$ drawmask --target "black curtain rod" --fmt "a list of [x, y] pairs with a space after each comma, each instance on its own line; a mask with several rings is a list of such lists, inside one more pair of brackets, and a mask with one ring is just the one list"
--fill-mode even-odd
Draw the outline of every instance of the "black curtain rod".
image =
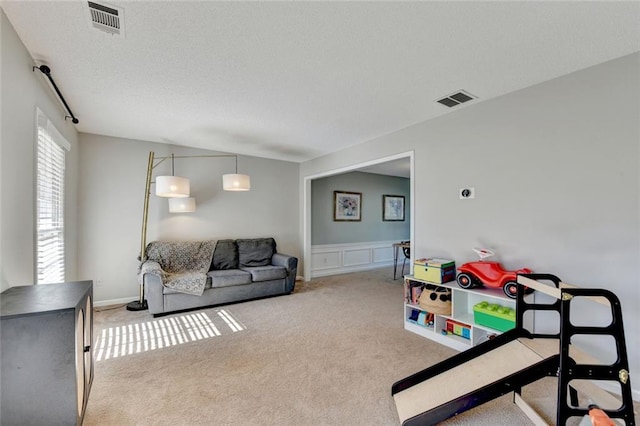
[[50, 73], [51, 69], [46, 65], [42, 65], [39, 67], [34, 66], [32, 70], [38, 69], [47, 76], [54, 89], [70, 115], [70, 117], [64, 117], [67, 118], [71, 118], [74, 124], [78, 124], [79, 120], [75, 117], [58, 88], [53, 79]]

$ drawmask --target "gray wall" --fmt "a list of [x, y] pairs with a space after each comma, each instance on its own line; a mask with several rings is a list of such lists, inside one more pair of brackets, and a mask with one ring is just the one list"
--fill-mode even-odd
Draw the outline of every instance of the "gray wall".
[[[0, 205], [0, 291], [12, 286], [33, 284], [35, 279], [34, 217], [35, 213], [35, 145], [36, 141], [35, 122], [36, 106], [42, 110], [71, 145], [71, 149], [66, 155], [65, 208], [65, 246], [66, 280], [77, 280], [77, 245], [77, 179], [79, 154], [76, 129], [71, 122], [64, 120], [65, 114], [60, 102], [39, 71], [33, 72], [34, 62], [5, 15], [0, 8], [1, 44], [1, 86]], [[52, 71], [55, 76], [55, 66]]]
[[[485, 246], [494, 249], [506, 268], [530, 267], [536, 271], [554, 273], [567, 282], [584, 287], [603, 287], [614, 291], [622, 301], [632, 371], [640, 371], [640, 178], [640, 54], [634, 54], [494, 99], [479, 103], [357, 146], [301, 164], [302, 178], [411, 150], [415, 153], [414, 207], [416, 215], [413, 244], [415, 256], [439, 255], [453, 258], [459, 263], [475, 259], [472, 247]], [[477, 195], [475, 200], [459, 200], [458, 188], [474, 185]]]
[[[311, 214], [312, 218], [312, 245], [369, 242], [409, 239], [410, 227], [410, 198], [409, 193], [410, 183], [409, 179], [361, 172], [353, 172], [312, 180]], [[362, 193], [361, 222], [333, 222], [333, 197], [336, 190]], [[405, 196], [405, 221], [391, 222], [382, 220], [382, 194]]]
[[[34, 283], [35, 143], [35, 107], [42, 109], [72, 145], [66, 160], [65, 242], [66, 280], [93, 279], [96, 301], [136, 298], [138, 290], [135, 274], [139, 251], [145, 176], [149, 150], [156, 151], [157, 155], [176, 154], [212, 154], [212, 152], [77, 133], [71, 122], [64, 120], [65, 113], [59, 101], [40, 72], [32, 72], [33, 60], [3, 13], [0, 9], [2, 93], [0, 168], [1, 177], [0, 214], [0, 291], [12, 286]], [[252, 190], [247, 193], [230, 193], [221, 191], [221, 174], [233, 172], [233, 159], [198, 159], [188, 163], [176, 162], [176, 172], [184, 172], [192, 181], [192, 191], [197, 199], [198, 206], [195, 214], [169, 215], [167, 201], [151, 196], [148, 239], [183, 239], [275, 236], [279, 251], [300, 257], [297, 179], [299, 175], [299, 164], [251, 157], [239, 157], [239, 170], [252, 176]], [[81, 121], [82, 111], [74, 111]], [[66, 94], [67, 100], [72, 103], [72, 95]], [[161, 166], [155, 171], [164, 172]]]
[[[115, 300], [136, 297], [138, 290], [136, 275], [138, 264], [145, 181], [149, 151], [154, 151], [157, 157], [171, 155], [210, 155], [216, 152], [80, 133], [81, 159], [79, 265], [81, 279], [93, 279], [96, 283], [94, 291], [96, 301]], [[195, 213], [169, 214], [167, 198], [156, 197], [152, 186], [149, 209], [147, 242], [158, 239], [185, 240], [261, 237], [272, 236], [276, 239], [278, 251], [300, 257], [297, 179], [300, 170], [297, 163], [242, 156], [238, 158], [238, 172], [251, 175], [251, 192], [226, 192], [222, 190], [222, 173], [234, 173], [234, 160], [230, 158], [175, 159], [175, 174], [191, 179], [191, 193], [197, 199]], [[153, 177], [171, 173], [170, 161], [166, 161], [153, 171]]]

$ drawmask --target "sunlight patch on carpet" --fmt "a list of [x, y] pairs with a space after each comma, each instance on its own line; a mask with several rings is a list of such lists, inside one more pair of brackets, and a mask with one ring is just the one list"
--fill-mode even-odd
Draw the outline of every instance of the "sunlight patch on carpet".
[[221, 311], [217, 311], [218, 315], [220, 316], [233, 332], [237, 332], [246, 329], [246, 327], [237, 321], [231, 314], [224, 310], [219, 310]]
[[216, 310], [218, 317], [214, 317], [218, 325], [205, 312], [190, 313], [142, 322], [107, 328], [103, 329], [96, 343], [96, 361], [106, 360], [169, 347], [210, 338], [221, 336], [229, 330], [233, 333], [246, 330], [245, 326], [228, 311], [224, 309]]

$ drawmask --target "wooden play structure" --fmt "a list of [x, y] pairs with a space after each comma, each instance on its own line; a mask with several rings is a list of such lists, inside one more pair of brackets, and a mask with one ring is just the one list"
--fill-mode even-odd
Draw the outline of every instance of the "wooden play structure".
[[[517, 279], [520, 286], [517, 296], [516, 327], [490, 340], [416, 373], [393, 384], [392, 393], [401, 423], [406, 426], [432, 425], [513, 391], [514, 401], [537, 426], [548, 424], [522, 398], [522, 387], [549, 375], [558, 378], [556, 425], [564, 425], [569, 418], [588, 416], [589, 406], [580, 404], [580, 397], [603, 408], [604, 413], [621, 424], [635, 425], [628, 363], [620, 302], [616, 296], [608, 290], [579, 288], [562, 282], [558, 277], [548, 274], [520, 274]], [[571, 322], [571, 305], [576, 298], [585, 299], [610, 307], [612, 322], [603, 326], [577, 326]], [[570, 343], [574, 335], [611, 336], [615, 342], [617, 358], [612, 364], [603, 364]], [[559, 332], [555, 334], [536, 333], [524, 328], [524, 316], [527, 311], [556, 311], [560, 319]], [[531, 303], [526, 300], [522, 285], [552, 297], [553, 303]], [[621, 386], [622, 402], [595, 384], [598, 381], [616, 382]]]

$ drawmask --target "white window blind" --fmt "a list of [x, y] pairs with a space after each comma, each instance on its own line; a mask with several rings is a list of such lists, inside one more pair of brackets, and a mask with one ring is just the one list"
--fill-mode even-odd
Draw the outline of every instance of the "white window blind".
[[37, 284], [61, 282], [65, 281], [64, 242], [64, 191], [65, 169], [65, 150], [69, 150], [70, 145], [62, 136], [39, 108], [37, 114], [37, 130], [36, 223]]

